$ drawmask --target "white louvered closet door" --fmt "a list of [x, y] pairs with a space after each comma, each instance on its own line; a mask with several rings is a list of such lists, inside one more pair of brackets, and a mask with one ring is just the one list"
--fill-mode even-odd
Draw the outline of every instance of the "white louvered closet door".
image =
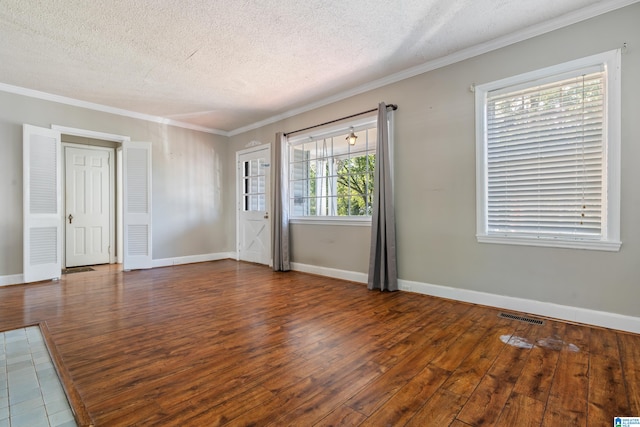
[[31, 282], [59, 278], [61, 274], [62, 229], [61, 224], [61, 151], [60, 132], [53, 130], [24, 124], [23, 129], [23, 195], [24, 199], [23, 208], [24, 215], [23, 236], [23, 266], [24, 282]]
[[151, 144], [147, 142], [123, 142], [123, 175], [124, 197], [123, 206], [124, 250], [123, 269], [128, 270], [152, 268], [152, 226], [151, 203]]

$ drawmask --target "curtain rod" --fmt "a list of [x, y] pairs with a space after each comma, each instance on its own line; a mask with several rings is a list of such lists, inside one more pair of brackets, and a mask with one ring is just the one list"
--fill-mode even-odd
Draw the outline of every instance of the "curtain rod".
[[[296, 133], [312, 129], [334, 123], [351, 118], [377, 111], [379, 109], [377, 108], [365, 111], [340, 118], [323, 123], [304, 128], [282, 134], [286, 137], [290, 135]], [[390, 108], [393, 110], [397, 110], [398, 106], [395, 104], [388, 104], [386, 108]]]

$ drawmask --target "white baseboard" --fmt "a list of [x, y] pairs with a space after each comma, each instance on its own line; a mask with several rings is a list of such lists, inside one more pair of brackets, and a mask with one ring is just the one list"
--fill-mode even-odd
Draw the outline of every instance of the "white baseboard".
[[18, 274], [14, 275], [10, 275], [0, 276], [0, 286], [5, 286], [24, 283], [24, 275], [22, 274]]
[[640, 333], [640, 318], [613, 313], [562, 305], [551, 303], [487, 293], [405, 280], [399, 279], [399, 286], [401, 290], [450, 299], [532, 314], [574, 322], [636, 333]]
[[[152, 268], [169, 266], [192, 263], [212, 261], [226, 259], [236, 259], [236, 252], [223, 252], [219, 253], [205, 254], [172, 258], [158, 259], [152, 260]], [[12, 275], [0, 276], [0, 286], [4, 286], [24, 283], [24, 274]]]
[[203, 262], [219, 260], [231, 258], [233, 259], [237, 258], [235, 252], [223, 252], [221, 253], [216, 253], [196, 255], [161, 259], [156, 259], [152, 260], [152, 268], [170, 266], [184, 264]]
[[[476, 304], [499, 308], [563, 320], [635, 333], [640, 333], [640, 317], [627, 316], [619, 314], [526, 299], [444, 286], [398, 279], [400, 290]], [[290, 263], [293, 270], [361, 283], [367, 283], [367, 274], [358, 272], [329, 268], [297, 263]]]
[[361, 283], [367, 283], [367, 274], [358, 272], [316, 266], [291, 262], [291, 269], [297, 271], [313, 274], [335, 278], [345, 280]]

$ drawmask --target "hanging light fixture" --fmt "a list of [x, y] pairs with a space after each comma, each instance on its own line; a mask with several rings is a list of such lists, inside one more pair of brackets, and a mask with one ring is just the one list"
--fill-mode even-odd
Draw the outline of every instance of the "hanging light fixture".
[[353, 128], [352, 126], [350, 129], [350, 133], [346, 138], [346, 139], [351, 146], [355, 145], [357, 139], [357, 135], [355, 135]]

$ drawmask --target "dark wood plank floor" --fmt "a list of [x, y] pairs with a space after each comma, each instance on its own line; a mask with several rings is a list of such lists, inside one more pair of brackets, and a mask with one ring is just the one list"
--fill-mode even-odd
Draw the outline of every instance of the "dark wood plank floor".
[[0, 330], [5, 330], [44, 321], [79, 395], [97, 426], [249, 426], [317, 426], [342, 425], [383, 426], [610, 426], [614, 416], [640, 416], [640, 336], [548, 320], [542, 327], [497, 317], [498, 310], [404, 292], [390, 293], [371, 292], [359, 284], [293, 272], [276, 274], [265, 267], [227, 260], [123, 273], [111, 268], [67, 275], [57, 282], [0, 288]]

